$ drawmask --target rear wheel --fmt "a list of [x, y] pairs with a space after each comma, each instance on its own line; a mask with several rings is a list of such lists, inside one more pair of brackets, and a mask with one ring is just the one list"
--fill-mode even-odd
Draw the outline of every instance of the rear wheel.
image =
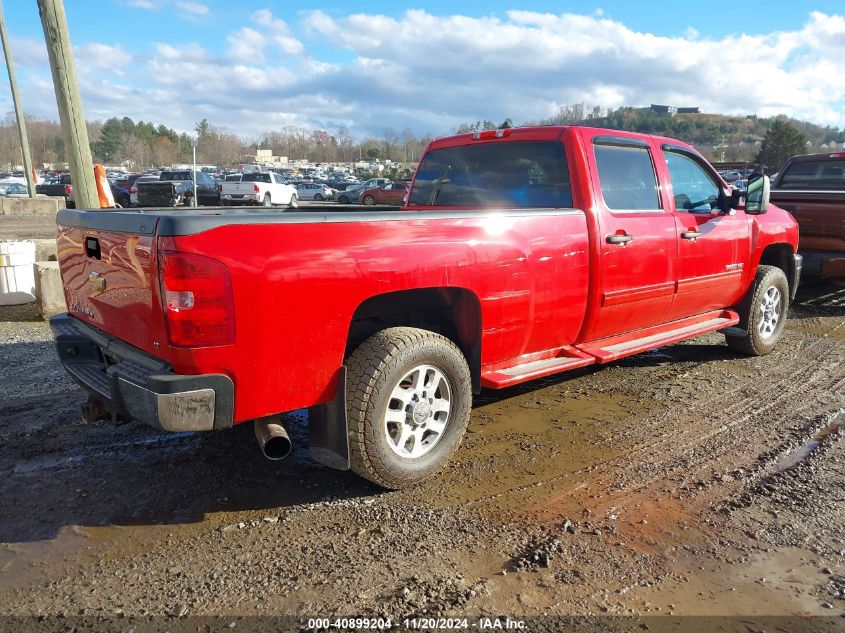
[[269, 192], [264, 195], [262, 203], [264, 207], [272, 207], [272, 200], [271, 195]]
[[315, 195], [314, 193], [313, 200], [316, 201], [322, 201], [324, 198], [322, 194], [316, 193]]
[[375, 203], [375, 199], [372, 195], [368, 195], [364, 197], [363, 202], [366, 205], [374, 205]]
[[460, 444], [468, 422], [471, 405], [471, 378], [466, 359], [453, 341], [431, 331], [406, 327], [384, 329], [363, 342], [347, 359], [348, 373], [346, 391], [351, 469], [359, 475], [385, 488], [398, 489], [420, 482], [440, 470]]
[[292, 208], [297, 208], [298, 206], [298, 198], [296, 194], [295, 193], [291, 195], [291, 197], [288, 206]]
[[789, 285], [785, 274], [780, 268], [760, 265], [757, 271], [749, 300], [744, 303], [746, 314], [742, 315], [747, 323], [746, 334], [725, 334], [726, 342], [731, 349], [744, 354], [756, 356], [768, 354], [777, 344], [782, 336], [785, 325], [789, 300]]

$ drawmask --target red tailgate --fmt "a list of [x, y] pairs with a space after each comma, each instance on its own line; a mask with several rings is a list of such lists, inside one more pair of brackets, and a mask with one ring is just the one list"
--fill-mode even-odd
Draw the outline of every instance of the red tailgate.
[[57, 239], [58, 257], [69, 314], [154, 356], [169, 361], [168, 345], [159, 293], [159, 284], [155, 248], [156, 238], [151, 230], [148, 235], [59, 226]]

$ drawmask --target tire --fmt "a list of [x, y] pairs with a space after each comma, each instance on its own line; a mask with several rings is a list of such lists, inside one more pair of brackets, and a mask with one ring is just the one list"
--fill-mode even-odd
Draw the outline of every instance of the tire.
[[741, 335], [725, 334], [727, 344], [733, 351], [752, 356], [762, 356], [772, 351], [782, 336], [787, 316], [789, 301], [789, 284], [783, 271], [778, 267], [761, 265], [758, 269], [748, 298], [743, 303], [741, 318], [747, 324], [746, 333]]
[[366, 195], [363, 200], [363, 204], [368, 205], [373, 205], [375, 204], [375, 200], [373, 196], [369, 195]]
[[267, 207], [273, 207], [271, 195], [268, 191], [268, 193], [265, 193], [264, 198], [263, 196], [262, 206]]
[[321, 201], [325, 198], [321, 195], [323, 194], [316, 193], [315, 195], [314, 193], [313, 200], [316, 201]]
[[418, 483], [439, 471], [459, 446], [469, 419], [472, 397], [470, 372], [465, 357], [452, 341], [431, 331], [407, 327], [396, 327], [383, 330], [364, 341], [348, 358], [346, 391], [351, 469], [360, 476], [388, 489], [399, 489]]
[[296, 194], [292, 194], [288, 205], [291, 208], [297, 208], [298, 206], [298, 198]]
[[347, 204], [349, 203], [349, 199], [345, 196], [341, 195], [338, 199], [338, 203], [343, 204]]

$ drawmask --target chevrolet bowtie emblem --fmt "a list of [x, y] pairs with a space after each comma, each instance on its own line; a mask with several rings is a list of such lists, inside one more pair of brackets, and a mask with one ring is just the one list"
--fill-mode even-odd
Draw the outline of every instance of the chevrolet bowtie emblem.
[[95, 272], [91, 272], [89, 276], [89, 282], [92, 289], [97, 292], [103, 292], [106, 287], [106, 281], [99, 273]]

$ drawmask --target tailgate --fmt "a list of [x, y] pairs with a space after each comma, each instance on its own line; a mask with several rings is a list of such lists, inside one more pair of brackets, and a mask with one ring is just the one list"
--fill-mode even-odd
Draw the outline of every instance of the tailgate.
[[138, 185], [138, 202], [139, 206], [172, 206], [175, 198], [175, 188], [172, 182], [145, 182]]
[[223, 187], [223, 192], [232, 195], [236, 195], [255, 194], [255, 183], [251, 182], [232, 182], [230, 183], [225, 183]]
[[155, 247], [155, 219], [147, 217], [145, 226], [138, 226], [143, 232], [123, 232], [93, 228], [84, 228], [59, 225], [57, 241], [59, 263], [69, 314], [154, 356], [166, 360], [167, 340], [163, 313], [159, 297]]

